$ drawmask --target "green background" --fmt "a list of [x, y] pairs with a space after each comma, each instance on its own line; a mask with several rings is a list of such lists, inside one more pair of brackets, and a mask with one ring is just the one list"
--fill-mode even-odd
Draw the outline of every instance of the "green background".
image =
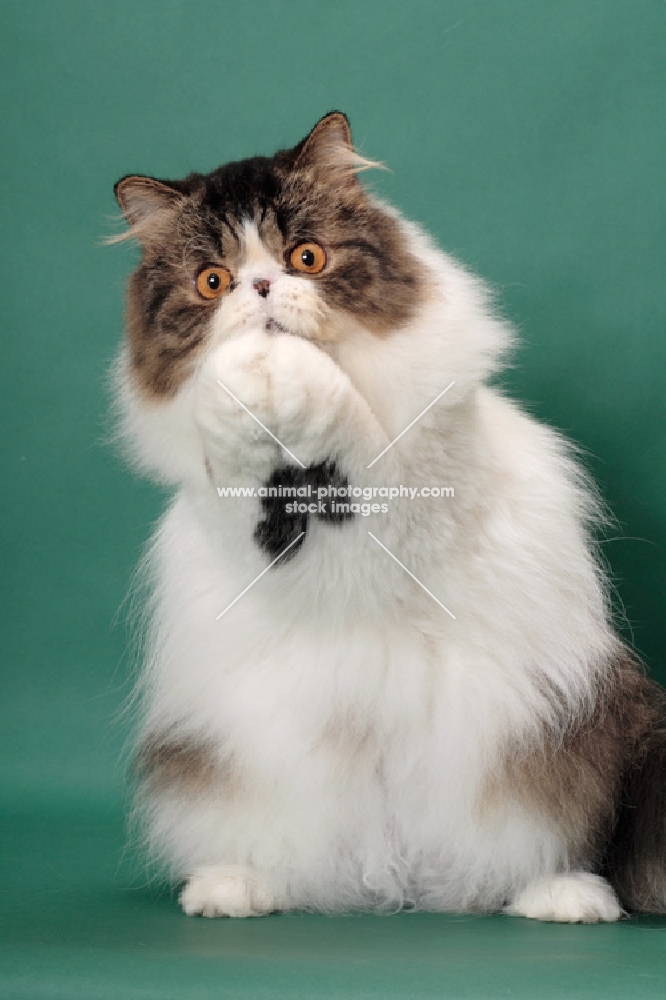
[[143, 543], [165, 500], [158, 490], [129, 476], [111, 448], [106, 373], [121, 335], [123, 282], [134, 260], [131, 248], [101, 248], [100, 240], [118, 228], [112, 183], [127, 171], [173, 176], [294, 143], [332, 107], [348, 112], [359, 148], [392, 168], [371, 183], [495, 286], [504, 310], [520, 329], [524, 343], [504, 381], [539, 417], [566, 431], [585, 449], [588, 464], [619, 522], [603, 544], [618, 594], [618, 621], [657, 675], [664, 677], [666, 530], [664, 272], [666, 233], [666, 4], [660, 0], [361, 0], [337, 2], [231, 2], [4, 0], [0, 5], [2, 300], [2, 524], [3, 540], [1, 751], [0, 995], [22, 997], [317, 996], [451, 997], [658, 997], [666, 992], [666, 922], [647, 919], [609, 928], [548, 927], [500, 917], [479, 919], [436, 916], [339, 918], [275, 917], [255, 922], [185, 920], [170, 899], [147, 889], [132, 850], [123, 851], [124, 746], [128, 728], [120, 712], [132, 680], [124, 598]]

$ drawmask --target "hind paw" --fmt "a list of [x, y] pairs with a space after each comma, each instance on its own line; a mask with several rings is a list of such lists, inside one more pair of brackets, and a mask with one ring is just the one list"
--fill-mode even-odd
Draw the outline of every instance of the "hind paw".
[[186, 915], [201, 915], [207, 917], [245, 917], [266, 915], [275, 908], [275, 902], [267, 887], [261, 881], [255, 872], [243, 866], [230, 865], [206, 867], [196, 870], [186, 884], [179, 897], [179, 901]]
[[504, 911], [510, 915], [519, 916], [545, 921], [581, 923], [613, 922], [619, 920], [623, 911], [611, 886], [601, 877], [586, 872], [573, 872], [547, 876], [533, 882], [515, 896], [513, 901]]

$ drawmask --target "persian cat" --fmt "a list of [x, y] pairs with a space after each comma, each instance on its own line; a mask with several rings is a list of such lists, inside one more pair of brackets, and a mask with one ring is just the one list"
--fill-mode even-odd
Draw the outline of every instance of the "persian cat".
[[147, 556], [152, 593], [139, 693], [142, 708], [136, 752], [137, 800], [150, 850], [182, 887], [180, 902], [186, 914], [250, 916], [283, 910], [409, 909], [505, 912], [549, 921], [616, 921], [624, 911], [666, 910], [666, 733], [663, 693], [614, 633], [605, 577], [591, 539], [600, 508], [567, 443], [490, 384], [511, 346], [512, 331], [494, 312], [483, 284], [435, 246], [424, 232], [364, 189], [357, 175], [372, 164], [353, 150], [347, 117], [333, 111], [294, 147], [170, 182], [131, 174], [114, 191], [142, 257], [128, 284], [127, 335], [116, 369], [123, 435], [136, 466], [174, 489]]

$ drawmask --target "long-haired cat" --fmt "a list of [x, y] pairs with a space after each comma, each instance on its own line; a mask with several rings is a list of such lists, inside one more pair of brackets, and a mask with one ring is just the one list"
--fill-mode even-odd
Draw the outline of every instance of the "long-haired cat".
[[152, 851], [184, 885], [180, 899], [186, 914], [246, 916], [291, 909], [409, 908], [506, 912], [548, 920], [616, 920], [624, 910], [666, 910], [666, 735], [662, 690], [648, 678], [613, 631], [604, 576], [590, 536], [599, 514], [594, 496], [565, 441], [488, 384], [511, 346], [512, 331], [494, 314], [483, 286], [417, 228], [363, 188], [357, 173], [371, 164], [353, 150], [346, 116], [334, 111], [294, 148], [174, 181], [127, 175], [114, 190], [143, 256], [129, 283], [127, 338], [117, 368], [124, 434], [138, 468], [174, 487], [174, 497], [156, 532], [149, 555], [152, 600], [141, 692], [138, 801]]

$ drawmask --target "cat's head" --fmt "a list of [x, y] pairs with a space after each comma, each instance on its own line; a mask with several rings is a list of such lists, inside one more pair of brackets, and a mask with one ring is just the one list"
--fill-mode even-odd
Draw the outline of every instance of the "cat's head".
[[131, 367], [139, 388], [154, 396], [171, 396], [188, 376], [206, 345], [253, 325], [321, 341], [334, 340], [359, 327], [380, 337], [405, 324], [417, 309], [425, 282], [424, 266], [411, 251], [399, 219], [367, 195], [356, 174], [372, 164], [353, 151], [348, 121], [341, 112], [326, 115], [299, 145], [269, 157], [257, 157], [227, 164], [208, 174], [193, 174], [177, 182], [132, 175], [122, 178], [115, 187], [117, 199], [142, 250], [142, 259], [129, 285], [128, 328]]

